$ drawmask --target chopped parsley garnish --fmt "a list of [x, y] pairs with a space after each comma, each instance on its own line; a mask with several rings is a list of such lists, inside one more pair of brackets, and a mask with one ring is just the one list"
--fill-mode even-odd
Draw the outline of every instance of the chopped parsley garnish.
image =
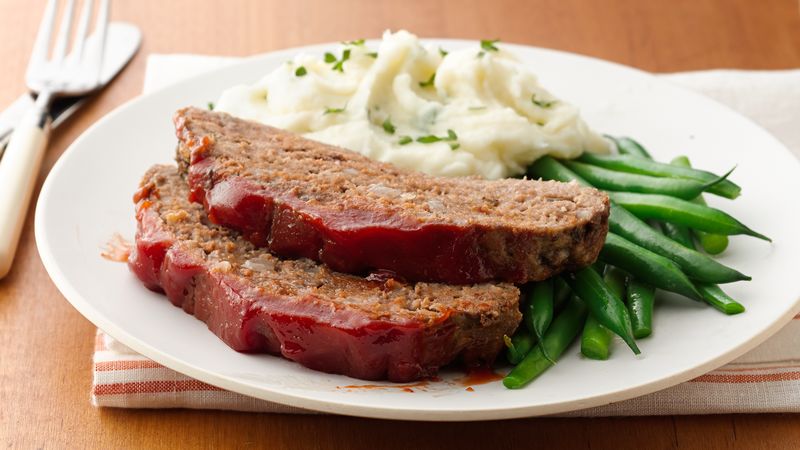
[[481, 40], [480, 42], [481, 48], [485, 51], [499, 51], [499, 49], [493, 44], [495, 44], [501, 41], [498, 39], [494, 39], [492, 40]]
[[400, 137], [398, 143], [400, 145], [406, 145], [414, 141], [413, 140], [410, 136], [405, 135]]
[[365, 41], [365, 39], [356, 39], [358, 40], [347, 41], [343, 41], [341, 42], [343, 45], [358, 46], [364, 45]]
[[349, 60], [351, 51], [350, 49], [345, 49], [343, 52], [341, 59], [335, 62], [332, 68], [335, 71], [343, 72], [343, 65], [345, 61]]
[[494, 45], [500, 41], [499, 39], [494, 39], [492, 40], [481, 40], [480, 43], [482, 49], [477, 55], [478, 59], [479, 58], [483, 57], [486, 52], [495, 51], [495, 52], [500, 50]]
[[392, 123], [389, 117], [387, 117], [385, 121], [381, 124], [385, 132], [389, 134], [394, 134], [396, 130], [395, 126]]
[[439, 137], [434, 135], [425, 135], [427, 136], [423, 136], [416, 138], [417, 142], [424, 143], [433, 143], [438, 142], [442, 140], [443, 139]]
[[542, 108], [549, 108], [553, 106], [558, 101], [554, 100], [550, 101], [541, 100], [537, 100], [536, 96], [534, 93], [531, 98], [531, 100], [533, 104]]
[[450, 143], [450, 146], [451, 150], [458, 150], [456, 149], [460, 148], [460, 144], [456, 142], [454, 143]]
[[445, 57], [449, 52], [440, 47], [439, 48], [439, 52], [442, 57]]
[[378, 57], [378, 52], [369, 52], [365, 54], [367, 55], [366, 56], [370, 57], [374, 59]]
[[306, 75], [307, 74], [307, 70], [304, 66], [300, 66], [295, 70], [295, 74], [297, 77], [301, 77]]
[[213, 111], [215, 107], [215, 104], [212, 102], [208, 102], [207, 105], [208, 110]]
[[448, 138], [447, 140], [452, 140], [454, 141], [458, 139], [457, 135], [456, 134], [452, 129], [449, 129], [447, 130]]
[[447, 129], [447, 136], [440, 137], [435, 135], [429, 135], [418, 137], [415, 141], [422, 143], [434, 143], [438, 142], [445, 141], [449, 142], [456, 141], [458, 138], [456, 134], [452, 129]]
[[340, 108], [326, 108], [323, 114], [324, 115], [331, 114], [335, 114], [344, 112], [346, 108], [346, 104], [344, 107]]
[[429, 78], [428, 80], [421, 82], [419, 82], [419, 86], [424, 88], [429, 87], [434, 85], [436, 75], [435, 71]]
[[329, 52], [326, 52], [324, 55], [324, 61], [327, 63], [333, 63], [337, 61], [337, 60], [336, 56]]

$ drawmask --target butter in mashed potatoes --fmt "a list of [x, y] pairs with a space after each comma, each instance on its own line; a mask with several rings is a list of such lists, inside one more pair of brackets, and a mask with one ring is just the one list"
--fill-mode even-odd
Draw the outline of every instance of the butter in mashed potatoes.
[[238, 116], [302, 134], [308, 138], [356, 151], [374, 159], [434, 175], [451, 176], [479, 175], [490, 180], [522, 174], [530, 163], [545, 155], [573, 158], [585, 151], [608, 152], [611, 144], [587, 126], [574, 106], [556, 98], [540, 86], [535, 75], [500, 44], [484, 40], [480, 45], [448, 53], [436, 47], [422, 44], [416, 36], [405, 31], [393, 33], [386, 31], [376, 53], [360, 41], [345, 43], [337, 51], [323, 56], [302, 54], [279, 67], [255, 84], [238, 86], [225, 90], [215, 108]]

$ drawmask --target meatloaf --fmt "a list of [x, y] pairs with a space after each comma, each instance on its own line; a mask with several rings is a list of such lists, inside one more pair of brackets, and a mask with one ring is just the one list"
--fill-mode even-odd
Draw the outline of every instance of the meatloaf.
[[206, 323], [212, 332], [237, 351], [276, 353], [313, 369], [371, 380], [385, 379], [404, 382], [434, 375], [441, 366], [459, 360], [469, 365], [490, 364], [503, 345], [503, 336], [514, 332], [521, 319], [518, 303], [520, 291], [512, 284], [482, 284], [467, 286], [421, 283], [408, 284], [386, 276], [365, 278], [335, 272], [309, 259], [281, 260], [264, 249], [259, 249], [233, 231], [208, 222], [202, 206], [188, 202], [188, 188], [173, 166], [156, 166], [147, 172], [135, 197], [138, 228], [129, 266], [147, 287], [164, 292], [173, 303]]
[[288, 132], [216, 112], [187, 107], [177, 112], [174, 121], [179, 142], [177, 160], [183, 172], [187, 174], [193, 200], [203, 204], [213, 222], [238, 230], [250, 241], [282, 257], [304, 257], [319, 261], [340, 272], [362, 274], [375, 269], [388, 270], [407, 280], [464, 284], [496, 280], [517, 283], [546, 279], [560, 272], [581, 268], [595, 261], [605, 239], [610, 202], [603, 192], [573, 184], [523, 179], [486, 180], [474, 178], [445, 178], [410, 172], [365, 157], [354, 152], [309, 140]]

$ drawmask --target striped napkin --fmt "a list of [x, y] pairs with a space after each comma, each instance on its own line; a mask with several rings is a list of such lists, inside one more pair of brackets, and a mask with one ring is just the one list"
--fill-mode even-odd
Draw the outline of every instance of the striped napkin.
[[[688, 382], [648, 395], [600, 407], [569, 413], [568, 416], [617, 416], [773, 412], [800, 412], [800, 314], [784, 328], [762, 345], [731, 363]], [[313, 413], [307, 411], [230, 392], [180, 374], [134, 352], [98, 329], [95, 345], [91, 400], [93, 405], [103, 407], [144, 408], [191, 408], [283, 413]], [[729, 105], [764, 126], [800, 157], [800, 129], [795, 122], [800, 115], [800, 70], [757, 72], [725, 70], [662, 75], [664, 79], [698, 91]], [[189, 76], [232, 63], [237, 59], [191, 55], [150, 55], [144, 85], [144, 93], [177, 82]]]

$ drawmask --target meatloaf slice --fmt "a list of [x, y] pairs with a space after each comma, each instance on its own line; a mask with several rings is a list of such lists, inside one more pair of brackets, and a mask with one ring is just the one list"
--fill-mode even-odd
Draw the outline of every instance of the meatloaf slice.
[[164, 291], [171, 301], [207, 324], [208, 328], [236, 351], [280, 354], [312, 369], [372, 380], [381, 379], [402, 382], [434, 375], [440, 367], [458, 359], [469, 365], [490, 364], [503, 345], [503, 335], [513, 333], [521, 319], [518, 304], [519, 290], [511, 284], [483, 284], [467, 286], [422, 283], [408, 284], [389, 278], [371, 280], [335, 272], [309, 259], [281, 260], [263, 249], [258, 249], [235, 232], [209, 222], [201, 206], [187, 201], [188, 189], [174, 166], [156, 166], [147, 172], [135, 197], [138, 226], [135, 246], [130, 259], [130, 267], [148, 288]]
[[177, 112], [174, 119], [179, 143], [177, 159], [183, 171], [187, 173], [193, 200], [204, 204], [212, 221], [242, 232], [248, 240], [282, 257], [304, 257], [319, 261], [340, 272], [362, 274], [375, 269], [389, 270], [408, 280], [444, 282], [458, 284], [498, 280], [517, 283], [545, 279], [560, 272], [588, 266], [597, 258], [607, 231], [609, 199], [597, 190], [559, 182], [510, 179], [492, 181], [473, 178], [444, 178], [409, 172], [365, 157], [354, 152], [312, 141], [291, 133], [223, 114], [189, 107]]

